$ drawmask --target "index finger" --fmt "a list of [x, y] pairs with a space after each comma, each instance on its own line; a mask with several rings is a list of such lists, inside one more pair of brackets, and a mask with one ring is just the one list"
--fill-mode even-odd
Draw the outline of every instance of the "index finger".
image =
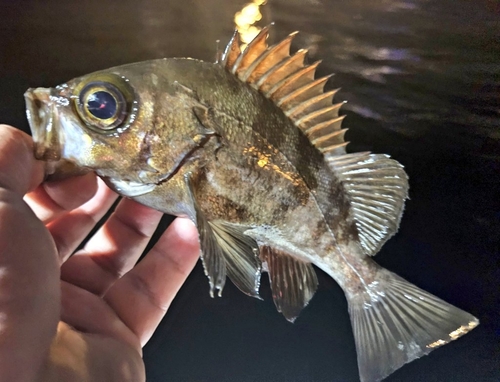
[[0, 125], [0, 187], [16, 192], [18, 194], [23, 195], [37, 187], [44, 180], [44, 163], [35, 159], [32, 138], [25, 133], [11, 126], [5, 125]]

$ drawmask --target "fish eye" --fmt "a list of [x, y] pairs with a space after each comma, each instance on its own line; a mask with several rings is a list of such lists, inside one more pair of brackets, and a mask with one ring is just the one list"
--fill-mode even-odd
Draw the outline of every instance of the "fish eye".
[[103, 120], [111, 118], [115, 116], [117, 111], [117, 101], [114, 96], [110, 92], [100, 90], [90, 93], [86, 99], [84, 105], [85, 109], [96, 118]]
[[89, 127], [101, 130], [111, 130], [120, 126], [125, 120], [128, 114], [127, 105], [127, 101], [121, 90], [116, 86], [111, 83], [103, 81], [96, 81], [86, 84], [79, 93], [77, 101], [77, 111], [81, 118]]

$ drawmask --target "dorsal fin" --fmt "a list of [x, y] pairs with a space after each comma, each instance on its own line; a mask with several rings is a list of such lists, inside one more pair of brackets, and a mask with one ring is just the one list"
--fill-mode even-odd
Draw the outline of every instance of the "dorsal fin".
[[309, 138], [312, 144], [325, 154], [332, 155], [340, 155], [345, 154], [345, 148], [347, 144], [344, 140], [345, 129], [341, 131], [341, 124], [343, 117], [339, 117], [339, 110], [343, 103], [332, 105], [332, 99], [337, 90], [324, 92], [324, 87], [329, 77], [315, 79], [315, 73], [319, 61], [307, 66], [304, 61], [308, 50], [300, 49], [294, 54], [290, 56], [290, 45], [297, 32], [292, 33], [282, 41], [270, 47], [267, 44], [270, 25], [263, 29], [248, 45], [244, 51], [240, 51], [240, 40], [236, 31], [226, 48], [222, 61], [222, 65], [241, 80], [260, 92], [275, 103]]
[[398, 229], [408, 191], [408, 178], [401, 164], [386, 155], [364, 153], [356, 153], [339, 156], [330, 156], [326, 159], [331, 168], [342, 183], [351, 206], [350, 214], [355, 220], [361, 245], [365, 254], [371, 256], [375, 255], [386, 241], [395, 234]]
[[331, 104], [333, 97], [338, 90], [324, 92], [324, 87], [330, 76], [315, 79], [315, 72], [319, 62], [308, 65], [303, 62], [308, 51], [303, 49], [290, 56], [290, 45], [297, 32], [291, 34], [276, 45], [268, 47], [267, 42], [270, 26], [264, 28], [241, 53], [237, 31], [227, 46], [222, 63], [227, 70], [274, 102], [295, 125], [307, 136], [309, 140], [324, 156], [326, 162], [343, 186], [350, 205], [350, 216], [355, 220], [361, 246], [366, 255], [375, 255], [381, 247], [397, 230], [407, 196], [408, 187], [407, 176], [402, 166], [387, 156], [364, 153], [346, 154], [344, 136], [347, 130], [340, 127], [345, 116], [339, 116], [339, 110], [344, 103]]

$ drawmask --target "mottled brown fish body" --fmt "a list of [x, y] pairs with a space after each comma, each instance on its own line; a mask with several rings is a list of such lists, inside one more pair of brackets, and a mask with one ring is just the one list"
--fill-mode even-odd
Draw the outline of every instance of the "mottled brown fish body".
[[[322, 268], [326, 268], [323, 258], [328, 258], [328, 271], [340, 285], [349, 288], [352, 271], [338, 253], [338, 245], [352, 247], [348, 255], [354, 263], [369, 261], [360, 257], [361, 252], [356, 243], [357, 235], [353, 221], [348, 218], [348, 204], [344, 197], [342, 186], [325, 162], [323, 156], [275, 104], [227, 72], [219, 65], [192, 60], [175, 59], [158, 61], [154, 73], [175, 73], [179, 88], [209, 110], [204, 123], [214, 129], [218, 135], [213, 138], [218, 143], [206, 146], [196, 154], [196, 161], [182, 169], [177, 176], [182, 177], [203, 163], [203, 171], [193, 171], [194, 195], [207, 220], [225, 220], [248, 228], [247, 233], [260, 243], [290, 253], [307, 262], [313, 262]], [[167, 98], [164, 102], [157, 102], [155, 114], [163, 121], [173, 118], [168, 125], [187, 133], [197, 129], [187, 126], [191, 123], [200, 124], [197, 120], [189, 120], [180, 109], [185, 106], [188, 114], [194, 103], [172, 106]], [[139, 199], [143, 203], [157, 208], [167, 213], [179, 214], [177, 202], [175, 210], [169, 209], [165, 202], [172, 189], [165, 182], [165, 190], [161, 185], [155, 190]], [[365, 278], [372, 279], [373, 269], [360, 265], [360, 272], [365, 271]], [[166, 142], [169, 138], [162, 136], [163, 130], [158, 129], [159, 141]], [[194, 214], [190, 206], [185, 206], [184, 214]], [[149, 199], [162, 201], [160, 205]], [[332, 273], [331, 266], [339, 270]], [[358, 291], [357, 284], [351, 293]], [[298, 172], [301, 167], [305, 175]]]
[[376, 264], [371, 258], [398, 229], [408, 189], [407, 175], [400, 164], [386, 155], [363, 153], [346, 153], [340, 104], [331, 104], [335, 91], [323, 91], [328, 77], [315, 79], [316, 64], [304, 65], [305, 51], [288, 54], [293, 34], [274, 46], [267, 46], [268, 28], [264, 29], [241, 53], [237, 33], [233, 36], [220, 63], [213, 64], [191, 59], [162, 59], [113, 68], [78, 78], [52, 89], [31, 89], [26, 92], [27, 112], [35, 143], [35, 156], [48, 162], [47, 169], [55, 178], [95, 170], [117, 193], [169, 214], [189, 217], [198, 227], [202, 262], [209, 281], [211, 294], [221, 294], [227, 275], [243, 293], [258, 298], [261, 272], [268, 271], [275, 306], [292, 322], [314, 295], [317, 285], [313, 263], [337, 281], [346, 294], [357, 351], [361, 381], [378, 381], [403, 365], [466, 333], [479, 323], [475, 317], [422, 290]]

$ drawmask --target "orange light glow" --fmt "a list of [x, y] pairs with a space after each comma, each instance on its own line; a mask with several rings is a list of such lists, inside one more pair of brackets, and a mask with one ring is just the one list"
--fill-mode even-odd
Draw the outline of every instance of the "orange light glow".
[[242, 45], [239, 47], [242, 51], [246, 48], [247, 44], [255, 38], [262, 28], [254, 25], [254, 24], [262, 19], [262, 15], [260, 11], [260, 7], [265, 4], [267, 0], [254, 0], [250, 3], [247, 3], [242, 9], [242, 10], [236, 13], [234, 19], [235, 24], [240, 36], [240, 40], [242, 41]]

